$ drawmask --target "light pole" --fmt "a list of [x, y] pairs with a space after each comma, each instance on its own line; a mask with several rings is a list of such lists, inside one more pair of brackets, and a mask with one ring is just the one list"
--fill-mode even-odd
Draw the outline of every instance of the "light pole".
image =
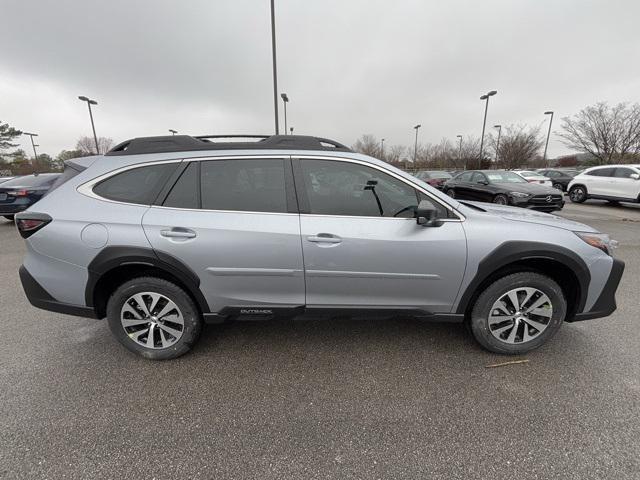
[[493, 125], [495, 126], [493, 127], [498, 129], [498, 135], [496, 147], [496, 152], [495, 161], [497, 165], [499, 153], [499, 147], [501, 132], [501, 128], [502, 128], [500, 124], [496, 125]]
[[94, 138], [96, 149], [96, 154], [98, 155], [100, 154], [99, 150], [98, 141], [95, 129], [92, 113], [91, 105], [97, 105], [97, 101], [87, 98], [89, 97], [83, 96], [79, 96], [78, 99], [87, 103], [90, 116], [91, 122]]
[[178, 133], [178, 131], [173, 129], [172, 129], [167, 130], [173, 134], [171, 135], [174, 135]]
[[274, 104], [275, 126], [275, 134], [278, 135], [279, 133], [278, 107], [277, 92], [278, 91], [277, 84], [277, 72], [276, 49], [275, 17], [275, 13], [274, 0], [270, 0], [271, 14], [271, 26], [272, 48], [272, 58], [273, 80], [273, 98]]
[[415, 139], [414, 152], [413, 161], [415, 167], [415, 165], [417, 154], [417, 147], [418, 131], [421, 126], [421, 124], [418, 124], [413, 127], [415, 130]]
[[29, 136], [31, 141], [34, 154], [34, 161], [33, 166], [34, 174], [36, 173], [37, 163], [37, 158], [36, 145], [33, 139], [34, 136], [38, 136], [38, 134], [33, 133], [23, 132], [23, 135], [25, 135]]
[[463, 136], [461, 135], [457, 135], [457, 137], [459, 140], [459, 153], [458, 158], [459, 162], [461, 160], [462, 148], [462, 144]]
[[548, 111], [544, 112], [544, 115], [551, 115], [549, 125], [547, 137], [544, 150], [543, 161], [546, 167], [548, 167], [549, 166], [546, 159], [547, 153], [547, 149], [549, 141], [552, 124], [554, 112], [552, 111]]
[[489, 97], [494, 95], [498, 92], [494, 90], [493, 90], [485, 94], [480, 97], [480, 100], [486, 100], [485, 107], [484, 118], [483, 122], [481, 142], [480, 151], [480, 161], [482, 161], [483, 147], [484, 137], [486, 122], [488, 107]]
[[385, 139], [383, 138], [381, 139], [380, 154], [380, 159], [383, 159], [384, 155], [384, 143]]
[[289, 101], [289, 99], [286, 93], [282, 93], [281, 96], [284, 106], [284, 123], [285, 121], [284, 129], [284, 133], [286, 136], [287, 132], [287, 104]]

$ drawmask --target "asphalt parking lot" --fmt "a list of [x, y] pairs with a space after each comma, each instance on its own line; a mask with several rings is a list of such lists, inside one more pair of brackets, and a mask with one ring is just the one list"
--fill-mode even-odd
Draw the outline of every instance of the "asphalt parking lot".
[[582, 205], [568, 203], [562, 215], [594, 226], [621, 241], [616, 254], [628, 264], [618, 294], [618, 311], [609, 318], [565, 325], [553, 341], [525, 357], [530, 362], [489, 369], [485, 365], [512, 359], [481, 351], [462, 326], [422, 323], [416, 320], [317, 319], [208, 326], [193, 353], [172, 362], [155, 363], [133, 356], [112, 338], [105, 322], [65, 316], [32, 308], [22, 293], [17, 272], [25, 248], [13, 225], [0, 219], [0, 478], [88, 478], [307, 479], [311, 478], [574, 479], [636, 479], [640, 477], [640, 342], [638, 286], [640, 282], [640, 208], [590, 203]]

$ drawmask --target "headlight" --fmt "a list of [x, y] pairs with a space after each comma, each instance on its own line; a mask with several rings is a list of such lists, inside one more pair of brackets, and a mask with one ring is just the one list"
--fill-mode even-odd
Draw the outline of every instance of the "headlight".
[[512, 197], [519, 198], [527, 198], [531, 196], [530, 194], [518, 192], [510, 192], [510, 194]]
[[612, 240], [607, 234], [598, 233], [578, 232], [574, 232], [577, 236], [590, 245], [594, 247], [599, 249], [608, 255], [612, 256], [612, 250], [618, 246], [618, 242], [616, 240]]

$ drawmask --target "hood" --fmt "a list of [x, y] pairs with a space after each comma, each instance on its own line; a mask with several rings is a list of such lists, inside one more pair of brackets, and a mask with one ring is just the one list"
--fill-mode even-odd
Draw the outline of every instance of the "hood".
[[592, 227], [581, 223], [566, 219], [557, 215], [541, 212], [520, 207], [504, 206], [488, 203], [478, 202], [469, 202], [465, 201], [461, 204], [470, 204], [484, 211], [489, 214], [511, 221], [517, 221], [554, 227], [576, 232], [586, 232], [597, 233], [598, 231]]
[[495, 182], [495, 184], [507, 190], [530, 194], [534, 195], [553, 194], [558, 195], [559, 191], [550, 186], [546, 185], [530, 183], [501, 183]]

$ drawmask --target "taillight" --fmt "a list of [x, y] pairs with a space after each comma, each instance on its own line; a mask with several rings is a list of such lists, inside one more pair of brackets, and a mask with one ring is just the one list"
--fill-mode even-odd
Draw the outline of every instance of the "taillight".
[[30, 192], [27, 190], [17, 190], [15, 191], [11, 191], [7, 192], [8, 195], [16, 197], [22, 197], [27, 196]]
[[26, 212], [17, 215], [15, 221], [20, 234], [23, 238], [27, 238], [35, 233], [52, 221], [52, 218], [46, 214]]

